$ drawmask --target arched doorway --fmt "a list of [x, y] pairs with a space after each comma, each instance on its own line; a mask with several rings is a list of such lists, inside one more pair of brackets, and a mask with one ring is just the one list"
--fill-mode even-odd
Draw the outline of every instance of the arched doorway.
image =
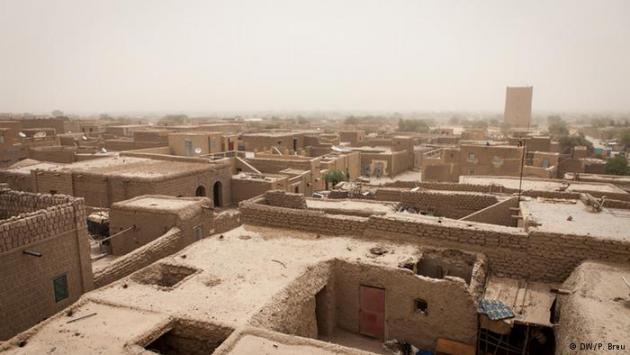
[[217, 207], [221, 207], [223, 203], [222, 202], [222, 185], [220, 181], [216, 181], [213, 187], [213, 198], [214, 206]]
[[203, 185], [199, 185], [201, 186], [198, 186], [195, 192], [195, 196], [197, 196], [201, 197], [206, 196], [206, 191], [204, 186]]

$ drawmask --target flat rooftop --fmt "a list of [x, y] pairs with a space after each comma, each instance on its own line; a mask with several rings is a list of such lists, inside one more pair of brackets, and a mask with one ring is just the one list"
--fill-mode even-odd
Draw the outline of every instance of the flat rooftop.
[[31, 175], [31, 170], [38, 169], [42, 169], [46, 170], [56, 168], [61, 168], [67, 164], [58, 163], [44, 162], [36, 160], [30, 159], [25, 159], [15, 163], [6, 168], [5, 170], [14, 173], [26, 175]]
[[[482, 185], [501, 185], [507, 188], [515, 189], [519, 189], [519, 177], [481, 176], [470, 175], [468, 176], [460, 176], [459, 183]], [[627, 193], [618, 187], [611, 184], [595, 183], [588, 183], [569, 181], [570, 185], [566, 191], [575, 192], [585, 192], [592, 191], [618, 193]], [[523, 178], [522, 185], [522, 190], [551, 191], [558, 191], [563, 185], [561, 180], [547, 180], [541, 179]]]
[[130, 208], [153, 209], [172, 211], [177, 211], [196, 206], [201, 202], [201, 199], [195, 198], [180, 198], [171, 196], [149, 195], [144, 195], [142, 196], [119, 202], [115, 204], [117, 206]]
[[242, 134], [242, 137], [282, 137], [298, 135], [306, 133], [307, 132], [299, 131], [293, 131], [289, 132], [262, 132], [246, 133]]
[[260, 173], [262, 174], [245, 172], [241, 172], [235, 175], [232, 175], [232, 179], [243, 180], [261, 181], [274, 182], [279, 180], [286, 179], [286, 176], [282, 175], [274, 174]]
[[392, 151], [391, 147], [387, 146], [362, 146], [358, 147], [351, 147], [352, 151], [357, 151], [365, 153], [380, 153], [384, 154], [388, 153], [392, 153]]
[[331, 199], [333, 200], [319, 199], [306, 199], [307, 207], [311, 209], [320, 209], [324, 210], [331, 209], [343, 211], [358, 211], [375, 214], [383, 214], [395, 212], [396, 203], [353, 200], [339, 200]]
[[29, 171], [35, 169], [40, 169], [48, 171], [67, 172], [71, 171], [112, 176], [129, 177], [167, 177], [177, 175], [183, 172], [190, 171], [202, 171], [210, 168], [212, 164], [203, 162], [191, 162], [167, 160], [121, 156], [118, 155], [66, 164], [58, 164], [41, 168], [35, 165], [27, 167]]
[[[251, 326], [252, 319], [292, 283], [322, 262], [338, 260], [399, 269], [399, 264], [413, 257], [422, 255], [422, 249], [417, 245], [361, 240], [349, 237], [328, 237], [306, 232], [244, 225], [225, 233], [201, 240], [162, 260], [157, 263], [181, 266], [193, 270], [192, 274], [170, 290], [162, 290], [159, 286], [135, 280], [147, 268], [106, 286], [83, 295], [71, 316], [61, 313], [41, 323], [24, 347], [15, 347], [8, 350], [7, 354], [39, 354], [53, 351], [60, 354], [105, 354], [122, 353], [126, 345], [164, 325], [171, 317], [223, 325], [236, 329]], [[249, 338], [235, 349], [249, 349], [254, 344], [266, 346], [262, 340]], [[375, 256], [369, 250], [377, 246], [390, 250], [385, 255]], [[87, 315], [92, 315], [74, 322], [67, 322]]]
[[609, 208], [604, 207], [601, 212], [594, 212], [580, 200], [562, 200], [534, 198], [520, 202], [521, 211], [525, 219], [533, 220], [538, 226], [528, 228], [548, 232], [566, 234], [584, 235], [601, 238], [626, 241], [630, 241], [630, 210]]

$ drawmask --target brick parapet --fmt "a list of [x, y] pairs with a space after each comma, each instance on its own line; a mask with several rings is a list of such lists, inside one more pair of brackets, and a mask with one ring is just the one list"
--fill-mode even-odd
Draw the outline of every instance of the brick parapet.
[[259, 198], [241, 202], [240, 208], [243, 222], [249, 224], [286, 228], [332, 235], [350, 235], [362, 238], [377, 239], [387, 239], [440, 247], [455, 248], [482, 253], [487, 256], [490, 270], [497, 275], [549, 282], [562, 282], [581, 261], [591, 259], [624, 262], [630, 262], [630, 242], [575, 235], [545, 233], [533, 230], [528, 233], [518, 228], [465, 221], [415, 216], [410, 217], [393, 215], [362, 217], [339, 215], [329, 215], [321, 211], [304, 210], [270, 206], [261, 203], [263, 199]]

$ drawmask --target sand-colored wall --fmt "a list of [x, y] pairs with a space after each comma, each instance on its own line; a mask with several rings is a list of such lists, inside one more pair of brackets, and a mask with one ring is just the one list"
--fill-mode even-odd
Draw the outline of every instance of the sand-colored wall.
[[[0, 305], [0, 340], [5, 340], [70, 305], [84, 293], [92, 289], [93, 285], [89, 246], [85, 220], [85, 211], [82, 200], [68, 197], [6, 191], [0, 192], [0, 208], [5, 218], [13, 216], [0, 222], [0, 285]], [[55, 303], [53, 284], [53, 279], [65, 274], [67, 278], [69, 297]], [[23, 254], [24, 250], [41, 253], [41, 258]]]
[[[305, 273], [290, 284], [278, 294], [254, 316], [251, 324], [288, 334], [314, 338], [331, 335], [336, 327], [359, 334], [359, 291], [361, 286], [370, 286], [385, 289], [385, 339], [404, 339], [411, 343], [432, 348], [438, 338], [447, 338], [470, 344], [474, 344], [476, 338], [477, 316], [474, 298], [468, 291], [465, 282], [447, 279], [440, 280], [417, 276], [410, 270], [399, 268], [395, 269], [365, 264], [359, 264], [341, 260], [333, 260], [309, 267]], [[428, 302], [428, 313], [424, 314], [415, 312], [414, 301], [418, 297]]]
[[[207, 236], [213, 228], [213, 213], [209, 206], [209, 201], [200, 203], [195, 206], [187, 207], [185, 211], [172, 211], [161, 209], [136, 208], [128, 207], [125, 203], [114, 204], [110, 212], [110, 233], [112, 234], [127, 230], [129, 227], [134, 228], [111, 239], [111, 250], [113, 255], [124, 255], [155, 240], [174, 227], [178, 227], [181, 231], [183, 244], [187, 245], [197, 240], [194, 228], [201, 228], [201, 237]], [[168, 205], [168, 199], [164, 202]]]
[[116, 259], [106, 267], [94, 272], [94, 284], [96, 288], [102, 287], [130, 274], [158, 260], [168, 256], [178, 251], [185, 245], [183, 241], [183, 234], [179, 228], [174, 227], [164, 234], [149, 243], [134, 250]]
[[531, 120], [532, 101], [533, 87], [506, 87], [506, 96], [504, 116], [505, 123], [506, 123], [513, 127], [528, 127]]
[[[409, 270], [384, 268], [366, 264], [360, 264], [337, 261], [335, 265], [335, 293], [337, 326], [354, 333], [359, 333], [359, 290], [362, 285], [385, 289], [385, 339], [404, 339], [413, 344], [433, 349], [437, 338], [446, 338], [469, 344], [475, 344], [477, 325], [477, 315], [475, 303], [472, 296], [468, 293], [465, 283], [448, 280], [440, 280], [423, 277], [419, 277]], [[428, 314], [416, 313], [414, 307], [414, 301], [417, 297], [428, 302]]]
[[520, 229], [467, 221], [458, 221], [416, 216], [410, 217], [396, 215], [363, 217], [336, 215], [329, 215], [319, 211], [303, 210], [269, 206], [261, 204], [262, 199], [241, 202], [240, 207], [244, 223], [302, 230], [324, 234], [351, 235], [362, 238], [387, 239], [431, 246], [452, 248], [487, 254], [490, 267], [495, 274], [508, 277], [521, 278], [551, 282], [562, 282], [580, 262], [587, 259], [605, 260], [630, 261], [630, 242], [595, 238], [588, 236], [555, 234], [533, 231], [526, 233]]
[[461, 218], [462, 221], [469, 221], [516, 227], [517, 219], [511, 217], [517, 213], [509, 209], [511, 208], [517, 208], [519, 204], [518, 201], [518, 197], [511, 197], [511, 198], [504, 200]]

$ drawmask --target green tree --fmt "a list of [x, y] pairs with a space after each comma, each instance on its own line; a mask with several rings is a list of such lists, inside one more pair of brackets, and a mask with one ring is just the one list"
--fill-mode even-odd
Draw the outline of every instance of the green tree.
[[585, 138], [583, 134], [577, 135], [567, 135], [560, 137], [559, 141], [560, 149], [561, 154], [570, 154], [574, 147], [579, 146], [586, 146], [589, 153], [593, 151], [593, 145], [590, 141]]
[[569, 134], [569, 132], [567, 124], [560, 116], [556, 115], [552, 115], [547, 117], [548, 125], [548, 130], [551, 135], [558, 137], [565, 136]]
[[625, 129], [619, 133], [619, 141], [620, 143], [625, 145], [625, 150], [630, 150], [630, 129]]
[[174, 115], [167, 115], [163, 117], [158, 121], [158, 125], [182, 125], [189, 124], [190, 120], [188, 116], [183, 114], [178, 114]]
[[330, 170], [324, 175], [324, 179], [329, 185], [334, 186], [340, 182], [345, 181], [347, 177], [345, 173], [339, 170], [333, 169], [334, 170]]
[[425, 132], [429, 132], [429, 125], [426, 120], [418, 119], [404, 119], [400, 118], [398, 124], [398, 131]]
[[607, 174], [622, 175], [630, 175], [630, 169], [628, 166], [628, 162], [623, 155], [617, 155], [616, 157], [610, 158], [606, 161], [605, 171]]

